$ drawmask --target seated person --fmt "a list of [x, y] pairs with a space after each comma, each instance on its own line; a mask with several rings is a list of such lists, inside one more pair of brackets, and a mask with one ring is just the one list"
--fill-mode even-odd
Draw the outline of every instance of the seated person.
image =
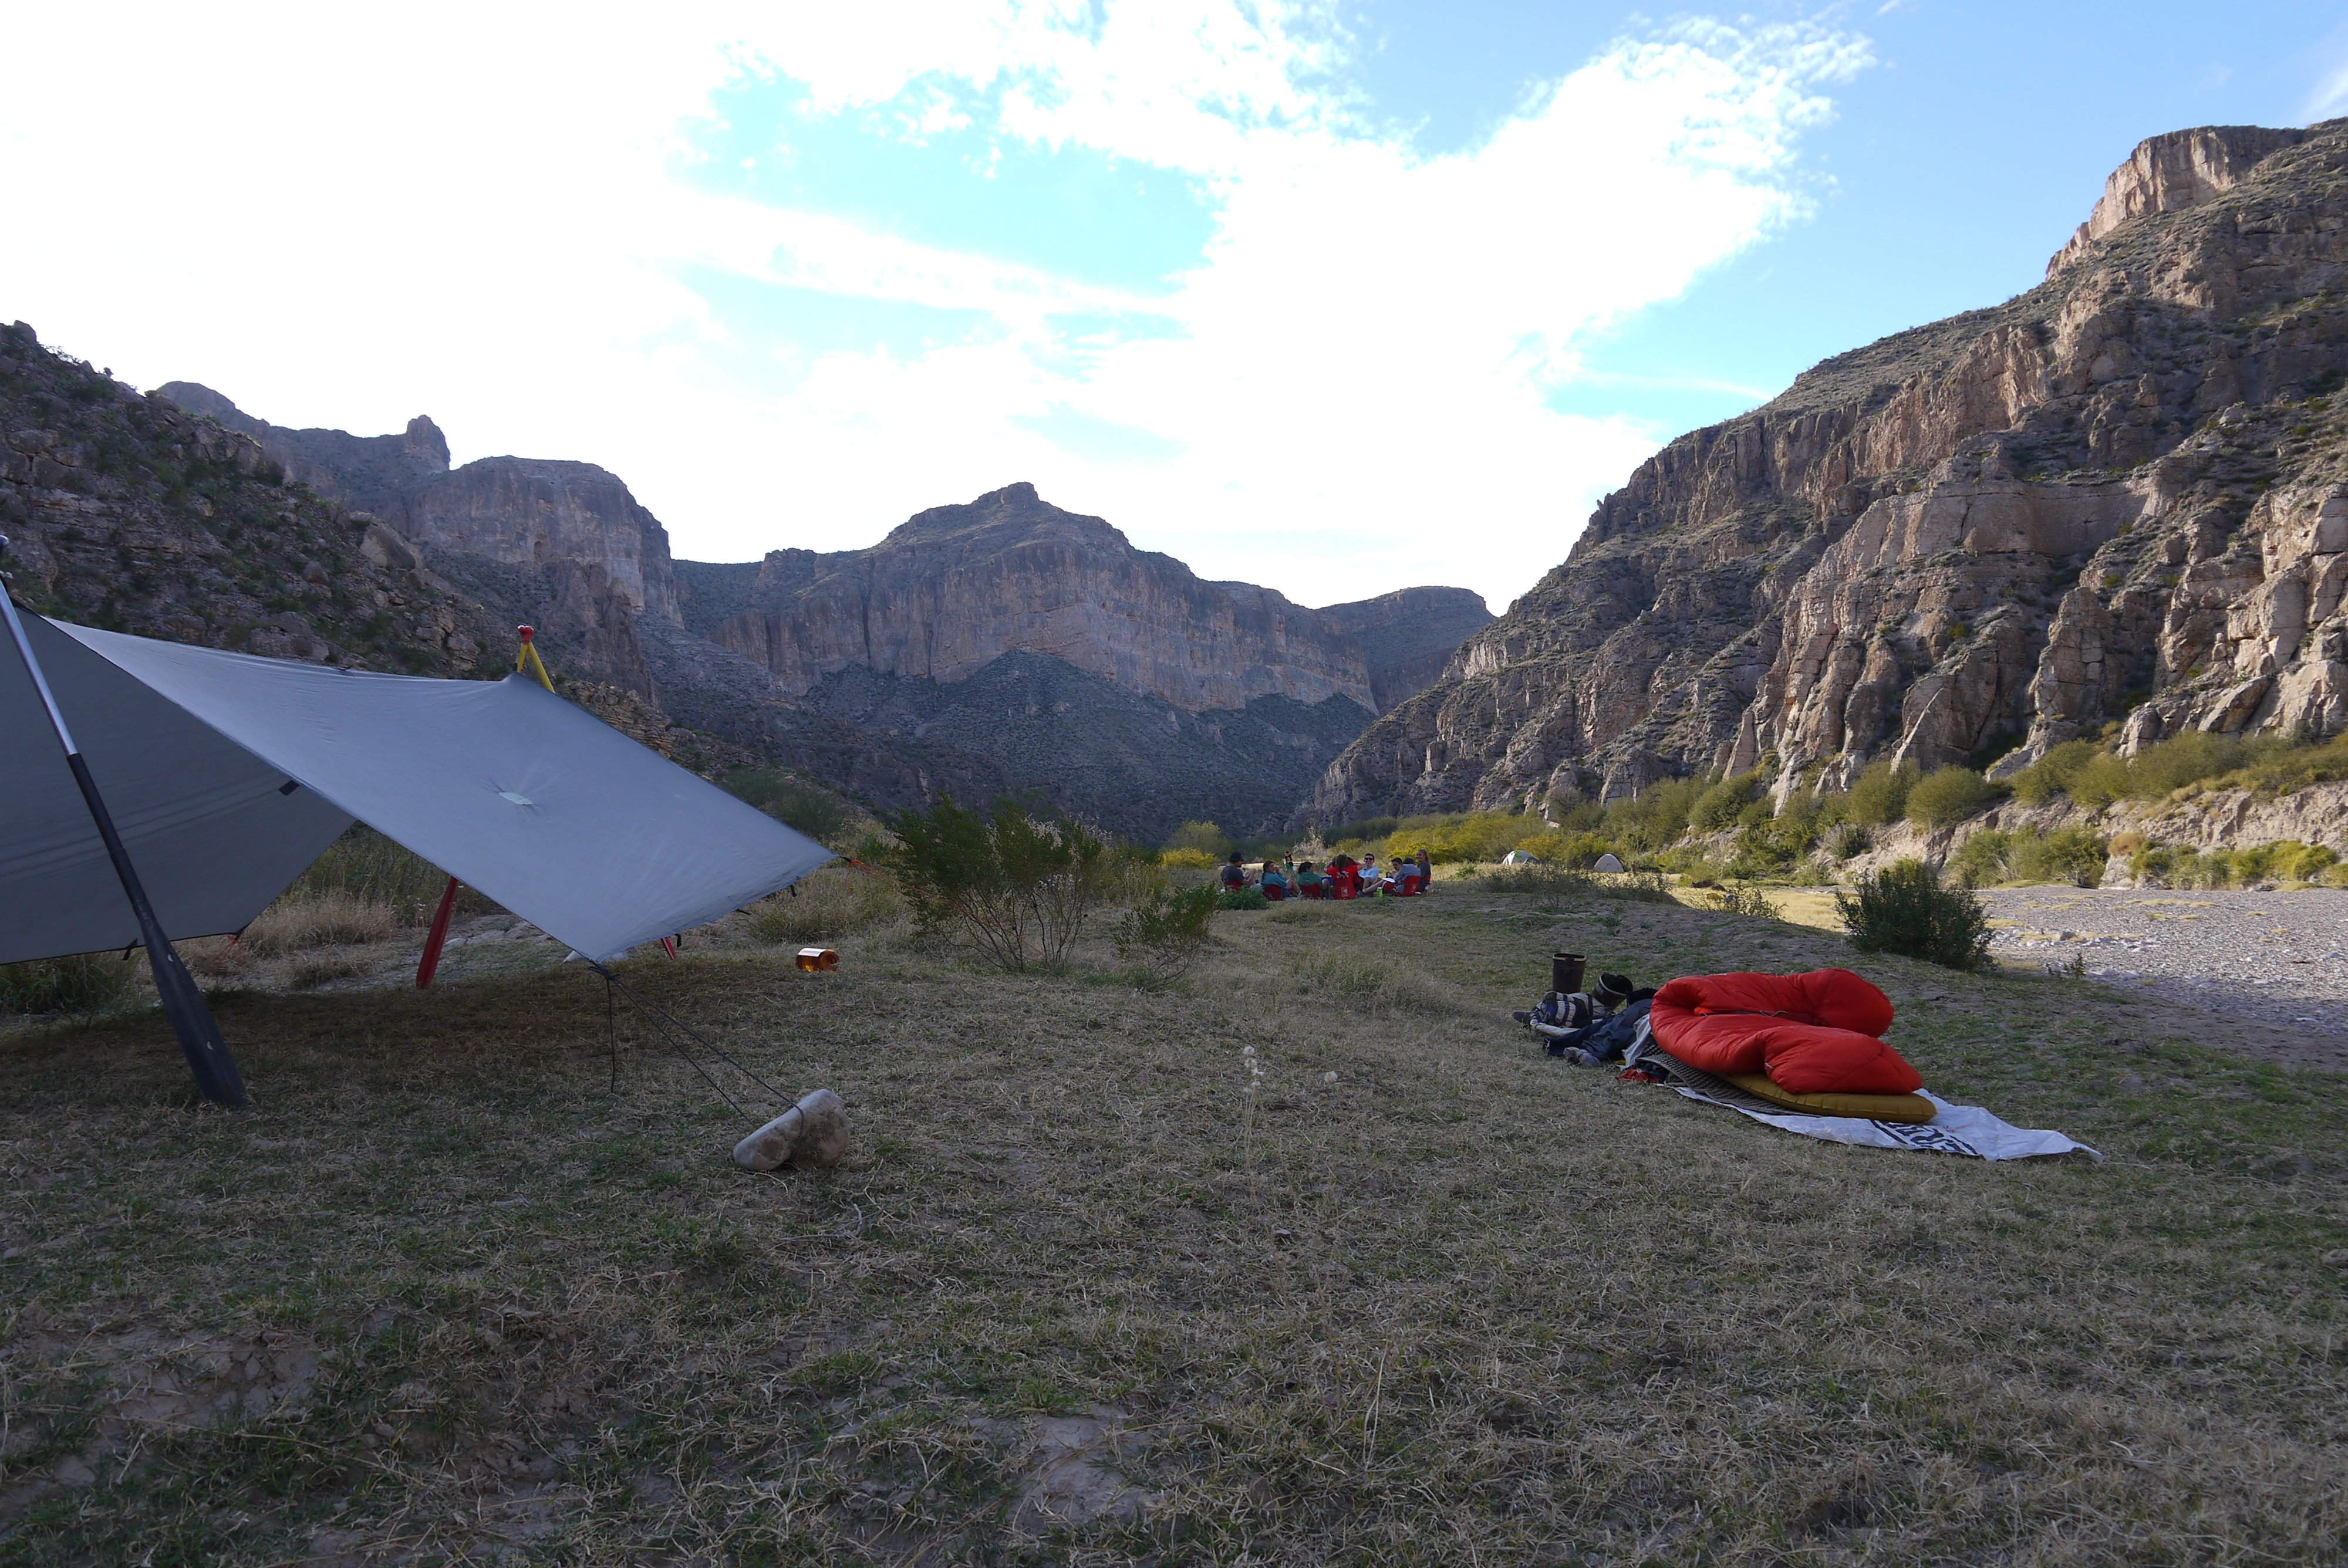
[[1220, 885], [1225, 891], [1237, 891], [1249, 886], [1248, 876], [1240, 853], [1234, 850], [1230, 856], [1228, 861], [1220, 870]]
[[1258, 885], [1268, 900], [1283, 901], [1287, 896], [1289, 881], [1278, 863], [1267, 859], [1263, 865]]
[[1296, 886], [1302, 897], [1308, 899], [1319, 899], [1323, 897], [1325, 890], [1323, 877], [1313, 862], [1306, 860], [1297, 865]]
[[1357, 897], [1360, 890], [1359, 866], [1348, 856], [1341, 853], [1330, 862], [1330, 897], [1338, 899], [1350, 899]]
[[1405, 897], [1415, 896], [1423, 891], [1424, 884], [1420, 868], [1414, 860], [1405, 859], [1397, 862], [1392, 889], [1396, 896]]

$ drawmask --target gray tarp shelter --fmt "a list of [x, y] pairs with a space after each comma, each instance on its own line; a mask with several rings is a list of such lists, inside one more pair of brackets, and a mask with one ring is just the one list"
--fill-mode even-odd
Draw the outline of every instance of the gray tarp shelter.
[[[518, 674], [495, 682], [423, 679], [300, 664], [97, 630], [25, 616], [25, 630], [170, 938], [240, 931], [352, 823], [363, 821], [592, 960], [716, 918], [791, 883], [832, 857], [831, 853]], [[15, 645], [0, 635], [0, 963], [128, 947], [140, 938], [130, 907]]]

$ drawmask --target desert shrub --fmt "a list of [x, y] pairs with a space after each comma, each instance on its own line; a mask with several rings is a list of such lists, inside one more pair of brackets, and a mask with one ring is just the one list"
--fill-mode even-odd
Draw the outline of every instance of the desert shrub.
[[2073, 781], [2099, 752], [2093, 742], [2075, 740], [2052, 747], [2043, 757], [2013, 775], [2009, 784], [2017, 798], [2030, 805], [2044, 805], [2060, 794], [2067, 794]]
[[2328, 847], [2286, 840], [2262, 848], [2269, 854], [2264, 874], [2281, 880], [2299, 882], [2316, 882], [2327, 871], [2340, 863], [2340, 856]]
[[1826, 819], [1822, 803], [1813, 794], [1798, 792], [1788, 796], [1782, 810], [1773, 812], [1766, 797], [1752, 803], [1742, 822], [1727, 874], [1744, 879], [1789, 876], [1816, 846]]
[[[427, 924], [446, 889], [446, 873], [365, 824], [354, 824], [280, 897], [280, 906], [339, 897], [385, 907], [393, 920], [405, 927]], [[469, 887], [460, 887], [456, 912], [468, 915], [495, 912], [496, 906]]]
[[1657, 853], [1679, 840], [1687, 831], [1691, 813], [1706, 786], [1695, 780], [1668, 780], [1643, 787], [1627, 800], [1620, 800], [1608, 806], [1602, 830], [1612, 841], [1640, 852]]
[[1212, 870], [1221, 863], [1221, 856], [1201, 849], [1187, 845], [1161, 851], [1158, 861], [1163, 867], [1202, 870]]
[[1618, 853], [1604, 835], [1588, 831], [1567, 833], [1554, 829], [1524, 840], [1513, 846], [1516, 851], [1531, 856], [1543, 864], [1587, 870], [1605, 854]]
[[308, 898], [280, 897], [245, 927], [240, 944], [264, 957], [277, 957], [332, 947], [390, 941], [402, 925], [390, 905], [341, 892], [330, 892]]
[[1113, 934], [1113, 944], [1121, 957], [1159, 981], [1171, 981], [1185, 974], [1211, 940], [1211, 922], [1221, 906], [1222, 896], [1210, 884], [1178, 891], [1159, 885], [1143, 887]]
[[1985, 909], [1970, 888], [1943, 886], [1937, 871], [1924, 861], [1901, 860], [1879, 872], [1862, 876], [1851, 895], [1837, 894], [1837, 906], [1853, 947], [1863, 952], [1889, 952], [1921, 958], [1961, 970], [1976, 970], [1987, 965], [1990, 938]]
[[2064, 788], [2075, 804], [2094, 812], [2129, 796], [2133, 788], [2129, 764], [2111, 752], [2099, 751], [2084, 761], [2071, 774]]
[[1865, 853], [1871, 847], [1872, 836], [1868, 827], [1856, 823], [1846, 823], [1836, 828], [1829, 850], [1837, 861], [1847, 861]]
[[2109, 856], [2132, 858], [2143, 848], [2147, 841], [2144, 833], [2131, 830], [2112, 835], [2106, 844]]
[[1187, 821], [1168, 836], [1162, 847], [1161, 864], [1194, 866], [1201, 863], [1189, 858], [1177, 861], [1164, 856], [1179, 853], [1204, 855], [1207, 866], [1220, 864], [1235, 847], [1233, 841], [1214, 822]]
[[2188, 733], [2143, 748], [2127, 762], [2128, 794], [2137, 798], [2157, 799], [2181, 788], [2233, 770], [2243, 759], [2244, 744], [2232, 737], [2197, 732]]
[[1427, 851], [1431, 862], [1439, 864], [1489, 863], [1536, 838], [1550, 836], [1552, 831], [1539, 816], [1513, 813], [1478, 812], [1400, 819], [1375, 847], [1388, 861], [1411, 856], [1421, 847]]
[[1852, 783], [1842, 807], [1848, 820], [1867, 826], [1887, 825], [1903, 819], [1909, 795], [1921, 773], [1913, 764], [1904, 764], [1895, 770], [1887, 760], [1869, 764]]
[[730, 771], [718, 781], [727, 792], [811, 838], [827, 843], [849, 826], [855, 815], [849, 805], [833, 794], [808, 782], [781, 773], [770, 766]]
[[2216, 849], [2198, 854], [2188, 847], [2142, 845], [2131, 859], [2131, 872], [2141, 881], [2175, 888], [2215, 888], [2267, 882], [2331, 882], [2341, 857], [2326, 847], [2288, 839], [2231, 850]]
[[2269, 740], [2254, 742], [2245, 748], [2244, 764], [2234, 774], [2215, 781], [2222, 785], [2235, 784], [2267, 794], [2287, 793], [2319, 784], [2348, 778], [2348, 734], [2320, 744]]
[[1271, 901], [1259, 887], [1242, 887], [1219, 891], [1218, 896], [1218, 908], [1226, 911], [1245, 911], [1270, 908]]
[[747, 908], [750, 934], [761, 943], [799, 945], [835, 940], [854, 931], [891, 918], [902, 911], [903, 901], [887, 881], [858, 868], [836, 865], [819, 868], [785, 891], [770, 896]]
[[1688, 815], [1688, 826], [1698, 832], [1716, 832], [1736, 825], [1740, 815], [1755, 803], [1760, 782], [1757, 774], [1749, 773], [1723, 779], [1708, 787], [1695, 801]]
[[1945, 828], [1965, 819], [2003, 795], [2003, 790], [1970, 768], [1953, 765], [1943, 767], [1914, 783], [1904, 807], [1909, 820], [1927, 828]]
[[908, 808], [889, 824], [895, 842], [871, 845], [866, 857], [892, 874], [906, 903], [925, 928], [958, 930], [988, 960], [1007, 970], [1061, 964], [1089, 917], [1120, 888], [1128, 870], [1097, 833], [1077, 822], [1036, 820], [1014, 802], [1000, 802], [992, 816], [963, 809], [946, 797], [928, 813]]
[[1713, 907], [1719, 911], [1743, 916], [1775, 918], [1776, 908], [1760, 890], [1746, 882], [1715, 888], [1710, 895]]
[[44, 1015], [95, 1012], [125, 1003], [136, 989], [137, 968], [115, 952], [78, 955], [0, 966], [0, 1014]]
[[2010, 830], [1987, 830], [1971, 835], [1952, 857], [1952, 866], [1970, 886], [2002, 884], [2054, 884], [2090, 887], [2099, 884], [2106, 859], [2107, 842], [2085, 828], [2063, 828], [2044, 832], [2026, 826]]
[[1565, 834], [1597, 831], [1605, 820], [1607, 809], [1594, 802], [1579, 801], [1557, 809], [1552, 818], [1552, 826], [1556, 831]]

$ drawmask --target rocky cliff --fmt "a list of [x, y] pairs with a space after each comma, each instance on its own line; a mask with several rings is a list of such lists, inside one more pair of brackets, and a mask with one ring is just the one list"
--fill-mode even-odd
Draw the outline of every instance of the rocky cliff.
[[1619, 794], [1658, 776], [1770, 765], [1781, 791], [1807, 779], [1839, 784], [1878, 755], [1931, 765], [1999, 756], [2008, 771], [2069, 736], [2113, 732], [2130, 748], [2188, 728], [2336, 733], [2348, 719], [2348, 409], [2333, 395], [2348, 367], [2348, 120], [2296, 131], [2222, 128], [2157, 138], [2137, 149], [2040, 286], [2005, 304], [1905, 333], [1823, 363], [1760, 410], [1674, 440], [1601, 504], [1566, 561], [1451, 660], [1441, 681], [1383, 717], [1324, 774], [1305, 811], [1317, 819]]
[[1337, 696], [1375, 711], [1383, 687], [1401, 695], [1425, 682], [1465, 635], [1490, 619], [1478, 598], [1462, 589], [1416, 589], [1331, 610], [1311, 610], [1255, 585], [1202, 580], [1173, 557], [1138, 550], [1105, 520], [1062, 511], [1020, 483], [970, 502], [921, 512], [869, 549], [828, 554], [783, 549], [738, 567], [686, 562], [680, 570], [686, 627], [765, 666], [796, 697], [851, 669], [952, 684], [1012, 651], [1043, 654], [1189, 712], [1241, 708], [1257, 698], [1278, 696], [1311, 705]]
[[613, 475], [588, 464], [498, 456], [452, 468], [440, 430], [420, 415], [402, 434], [376, 436], [272, 425], [198, 384], [170, 383], [153, 400], [201, 418], [397, 554], [495, 626], [537, 625], [566, 672], [619, 688], [656, 716], [756, 749], [883, 807], [914, 804], [947, 792], [973, 802], [1027, 789], [1128, 836], [1155, 841], [1185, 817], [1211, 816], [1243, 833], [1274, 826], [1374, 714], [1432, 681], [1462, 638], [1491, 620], [1480, 599], [1461, 589], [1412, 588], [1357, 604], [1311, 610], [1257, 586], [1204, 581], [1171, 557], [1138, 550], [1108, 523], [1049, 507], [1025, 484], [916, 516], [870, 549], [826, 554], [788, 549], [740, 565], [671, 561], [665, 530]]
[[639, 613], [675, 618], [672, 569], [665, 529], [615, 476], [592, 464], [491, 456], [452, 469], [446, 437], [429, 416], [417, 415], [401, 434], [359, 437], [339, 430], [277, 426], [241, 410], [229, 397], [199, 384], [172, 381], [157, 389], [158, 398], [250, 437], [282, 467], [286, 477], [362, 518], [381, 521], [436, 562], [440, 572], [502, 627], [532, 624], [573, 670], [650, 701], [654, 692], [635, 627]]
[[289, 477], [283, 464], [246, 435], [188, 415], [160, 395], [142, 395], [85, 364], [45, 350], [29, 324], [0, 329], [0, 531], [12, 537], [11, 587], [22, 602], [43, 613], [139, 635], [316, 662], [439, 675], [471, 675], [510, 655], [510, 632], [435, 572], [396, 531], [323, 498]]

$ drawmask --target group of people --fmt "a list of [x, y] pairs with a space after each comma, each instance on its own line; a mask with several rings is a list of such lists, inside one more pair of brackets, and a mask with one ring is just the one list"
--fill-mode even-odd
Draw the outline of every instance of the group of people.
[[1426, 892], [1431, 881], [1431, 865], [1426, 850], [1421, 849], [1413, 856], [1397, 859], [1389, 869], [1380, 869], [1375, 854], [1365, 854], [1359, 862], [1343, 852], [1330, 857], [1324, 868], [1309, 860], [1267, 859], [1252, 872], [1238, 851], [1232, 853], [1220, 873], [1220, 885], [1227, 892], [1258, 887], [1268, 900], [1283, 901], [1291, 897], [1347, 899], [1375, 896], [1414, 897]]

